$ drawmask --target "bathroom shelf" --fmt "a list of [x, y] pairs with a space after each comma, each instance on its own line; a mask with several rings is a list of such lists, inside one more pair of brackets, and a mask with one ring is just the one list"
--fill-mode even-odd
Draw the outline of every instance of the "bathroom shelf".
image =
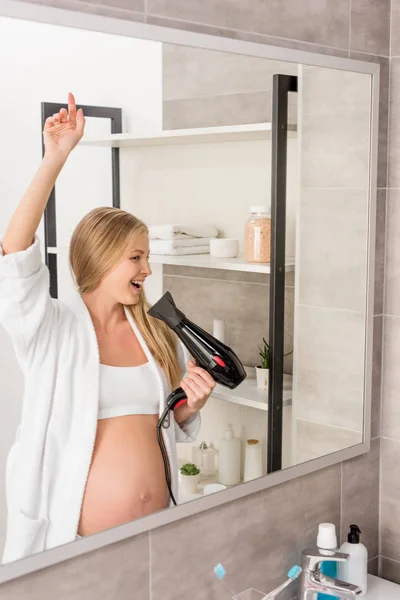
[[[217, 258], [208, 254], [202, 255], [183, 255], [179, 256], [159, 255], [150, 255], [150, 264], [166, 264], [176, 266], [180, 266], [206, 268], [248, 272], [270, 274], [270, 263], [249, 263], [245, 261], [243, 255], [236, 258]], [[46, 251], [50, 254], [58, 254], [60, 250], [66, 251], [69, 246], [61, 246], [57, 247], [48, 247]], [[286, 272], [293, 271], [295, 266], [294, 258], [287, 258], [286, 265]]]
[[[179, 266], [195, 267], [219, 269], [270, 274], [270, 263], [250, 263], [245, 261], [243, 255], [236, 258], [218, 258], [214, 257], [209, 254], [201, 255], [183, 255], [179, 256], [155, 255], [150, 255], [150, 264], [165, 264]], [[286, 271], [293, 271], [295, 264], [294, 259], [288, 258], [286, 262]]]
[[[113, 147], [113, 148], [179, 145], [189, 144], [263, 140], [270, 139], [272, 130], [271, 123], [263, 123], [246, 125], [174, 130], [166, 130], [150, 135], [137, 135], [130, 133], [111, 134], [107, 136], [88, 136], [83, 138], [79, 145], [86, 146]], [[296, 137], [297, 129], [297, 125], [289, 125], [288, 137]]]
[[[268, 411], [268, 392], [256, 388], [256, 379], [246, 378], [238, 387], [233, 390], [217, 384], [212, 393], [212, 397], [237, 404], [266, 411]], [[291, 405], [292, 401], [292, 376], [288, 374], [284, 374], [283, 379], [283, 407]]]
[[[186, 493], [182, 487], [178, 475], [179, 497], [179, 504], [183, 504], [193, 500], [198, 499], [204, 497], [204, 487], [209, 484], [218, 484], [218, 477], [216, 472], [214, 475], [208, 476], [201, 475], [200, 478], [196, 493]], [[236, 486], [226, 486], [227, 489], [231, 488]], [[244, 483], [242, 477], [240, 483], [240, 484]]]

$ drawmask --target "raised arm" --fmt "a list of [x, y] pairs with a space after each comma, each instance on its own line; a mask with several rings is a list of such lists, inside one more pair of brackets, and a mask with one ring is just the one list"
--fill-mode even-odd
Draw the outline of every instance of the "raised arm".
[[83, 136], [85, 124], [85, 119], [81, 108], [77, 112], [74, 95], [70, 93], [68, 97], [68, 111], [64, 108], [54, 115], [46, 120], [43, 134], [45, 149], [45, 153], [39, 168], [12, 217], [3, 239], [3, 255], [9, 254], [25, 250], [31, 245], [47, 204], [53, 186], [70, 153], [75, 147]]
[[77, 112], [74, 98], [71, 93], [68, 98], [68, 112], [64, 109], [47, 120], [43, 131], [45, 147], [45, 155], [38, 171], [14, 214], [4, 237], [0, 241], [0, 323], [10, 335], [17, 357], [23, 369], [27, 368], [34, 360], [43, 361], [49, 349], [52, 337], [57, 329], [59, 310], [58, 304], [49, 296], [49, 272], [47, 266], [43, 263], [38, 240], [34, 240], [35, 233], [47, 203], [52, 187], [69, 154], [82, 137], [85, 123], [82, 111]]

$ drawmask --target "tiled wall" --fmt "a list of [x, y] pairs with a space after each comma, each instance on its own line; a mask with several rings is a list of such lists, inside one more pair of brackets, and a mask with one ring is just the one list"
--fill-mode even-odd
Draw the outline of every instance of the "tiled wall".
[[387, 210], [386, 231], [386, 249], [384, 298], [383, 377], [382, 394], [381, 491], [381, 572], [384, 577], [400, 583], [400, 371], [399, 367], [400, 349], [400, 172], [400, 0], [392, 0], [391, 30], [390, 91], [388, 170]]
[[[273, 75], [279, 68], [279, 73], [297, 76], [297, 65], [295, 64], [257, 58], [169, 44], [163, 44], [163, 128], [168, 129], [234, 125], [270, 122], [272, 115], [272, 89]], [[289, 94], [289, 122], [293, 124], [297, 123], [297, 98], [295, 94]]]
[[369, 77], [362, 74], [318, 67], [303, 66], [300, 71], [299, 88], [301, 186], [299, 203], [298, 248], [296, 257], [295, 312], [296, 333], [294, 342], [295, 356], [293, 408], [296, 446], [293, 454], [298, 463], [362, 442], [363, 427], [364, 365], [366, 288], [365, 281], [367, 271], [369, 167], [371, 97]]
[[[332, 521], [342, 528], [342, 536], [349, 522], [357, 521], [364, 532], [364, 540], [369, 547], [370, 569], [378, 569], [378, 514], [379, 440], [375, 439], [370, 453], [361, 457], [271, 489], [132, 539], [0, 586], [0, 600], [110, 600], [134, 598], [139, 600], [223, 600], [227, 595], [212, 576], [212, 568], [220, 560], [231, 575], [231, 584], [238, 589], [253, 585], [267, 590], [283, 578], [287, 568], [297, 560], [301, 549], [315, 541], [315, 528], [320, 521]], [[390, 0], [334, 0], [325, 3], [318, 0], [257, 0], [245, 3], [241, 0], [101, 0], [91, 1], [69, 0], [43, 0], [45, 4], [225, 36], [380, 62], [383, 67], [380, 136], [380, 188], [377, 281], [383, 282], [383, 265], [386, 170], [387, 104]], [[373, 436], [379, 435], [380, 345], [382, 326], [382, 290], [377, 282], [375, 328], [374, 417]], [[400, 468], [394, 458], [384, 466], [384, 485], [386, 472], [391, 473], [388, 498], [393, 516], [400, 505], [394, 471]], [[396, 381], [396, 339], [391, 347], [392, 381]], [[396, 564], [385, 560], [384, 571], [385, 575], [395, 574]], [[400, 56], [400, 35], [394, 28], [392, 44]], [[394, 24], [400, 17], [400, 3], [393, 0]], [[399, 442], [384, 439], [384, 456], [389, 454], [388, 447]], [[397, 536], [391, 535], [391, 549]], [[390, 159], [393, 164], [395, 152], [394, 148]], [[394, 336], [397, 330], [387, 328]], [[385, 317], [393, 322], [397, 317]], [[397, 555], [386, 553], [395, 560]], [[394, 109], [392, 121], [396, 122]]]

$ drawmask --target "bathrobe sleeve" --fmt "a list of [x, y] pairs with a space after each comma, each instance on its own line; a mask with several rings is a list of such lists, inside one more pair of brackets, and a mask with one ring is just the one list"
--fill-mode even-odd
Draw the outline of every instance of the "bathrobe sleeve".
[[[190, 442], [196, 441], [201, 425], [201, 417], [200, 412], [197, 412], [187, 420], [178, 424], [175, 421], [175, 434], [177, 443]], [[180, 341], [178, 339], [178, 360], [181, 368], [182, 378], [186, 372], [186, 365], [183, 347]]]
[[56, 323], [58, 311], [57, 303], [49, 295], [49, 271], [42, 261], [39, 240], [36, 235], [33, 244], [26, 250], [4, 255], [0, 237], [0, 323], [10, 336], [19, 362], [22, 368], [28, 365], [41, 350], [45, 356], [48, 339]]

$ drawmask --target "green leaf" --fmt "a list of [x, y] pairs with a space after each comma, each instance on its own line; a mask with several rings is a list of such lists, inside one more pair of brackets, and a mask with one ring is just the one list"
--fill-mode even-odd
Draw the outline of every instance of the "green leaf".
[[194, 476], [199, 474], [200, 470], [195, 464], [191, 463], [185, 463], [180, 469], [181, 474], [183, 475]]

